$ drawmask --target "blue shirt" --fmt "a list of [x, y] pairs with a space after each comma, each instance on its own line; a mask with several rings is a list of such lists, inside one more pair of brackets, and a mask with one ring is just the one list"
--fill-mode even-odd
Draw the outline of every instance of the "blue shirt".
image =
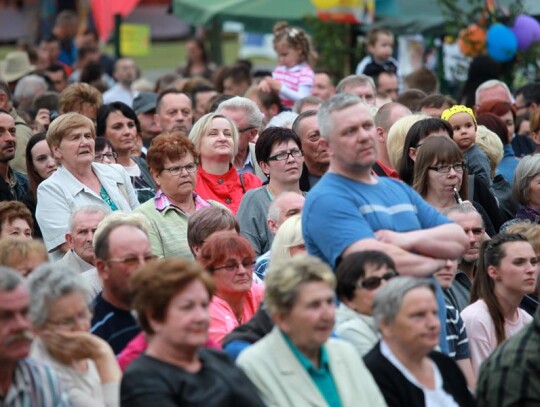
[[318, 368], [301, 352], [284, 332], [280, 330], [287, 344], [299, 362], [306, 371], [330, 407], [341, 407], [341, 402], [338, 391], [331, 373], [329, 363], [327, 351], [324, 345], [320, 347], [320, 367]]

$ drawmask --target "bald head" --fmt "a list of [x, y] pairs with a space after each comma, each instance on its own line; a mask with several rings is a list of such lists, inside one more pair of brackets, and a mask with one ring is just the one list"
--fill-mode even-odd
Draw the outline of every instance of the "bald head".
[[304, 205], [305, 197], [295, 192], [284, 192], [274, 199], [269, 206], [267, 220], [268, 225], [272, 233], [275, 234], [283, 222], [290, 217], [296, 214], [301, 213]]

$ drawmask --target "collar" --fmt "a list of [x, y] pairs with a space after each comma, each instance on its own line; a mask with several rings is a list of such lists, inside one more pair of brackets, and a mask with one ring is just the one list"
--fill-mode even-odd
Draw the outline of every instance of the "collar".
[[378, 160], [376, 162], [383, 171], [387, 176], [395, 179], [400, 180], [398, 171], [395, 169], [389, 166], [385, 165], [382, 161]]
[[208, 180], [212, 182], [215, 182], [220, 179], [224, 181], [228, 181], [233, 182], [238, 178], [238, 173], [234, 166], [231, 163], [229, 169], [226, 173], [218, 175], [208, 173], [203, 169], [202, 165], [198, 167], [197, 174], [204, 180]]
[[323, 344], [320, 348], [320, 368], [315, 367], [311, 361], [299, 350], [286, 333], [279, 329], [280, 332], [283, 336], [287, 344], [304, 369], [309, 372], [318, 372], [326, 370], [329, 370], [329, 361], [327, 352], [325, 347]]
[[[161, 212], [165, 211], [169, 209], [175, 209], [185, 212], [179, 208], [171, 203], [167, 197], [160, 188], [158, 190], [154, 198], [155, 208], [157, 211]], [[208, 202], [201, 198], [196, 192], [192, 192], [192, 196], [194, 200], [195, 204], [195, 211], [197, 211], [201, 208], [211, 206]]]

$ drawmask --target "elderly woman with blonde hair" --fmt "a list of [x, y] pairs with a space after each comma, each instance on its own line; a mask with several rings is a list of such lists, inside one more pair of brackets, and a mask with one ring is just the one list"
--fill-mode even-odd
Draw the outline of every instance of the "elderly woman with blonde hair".
[[261, 186], [262, 182], [257, 176], [249, 173], [238, 174], [233, 164], [234, 159], [238, 151], [239, 131], [231, 120], [226, 116], [215, 113], [209, 113], [200, 118], [193, 127], [188, 137], [193, 143], [200, 157], [200, 163], [197, 173], [196, 186], [195, 190], [202, 198], [207, 200], [211, 199], [226, 205], [233, 213], [237, 212], [242, 198], [246, 191]]
[[266, 405], [275, 406], [298, 406], [302, 405], [323, 406], [384, 406], [385, 402], [381, 393], [355, 349], [347, 342], [330, 337], [335, 323], [335, 293], [336, 279], [331, 269], [318, 258], [307, 256], [299, 256], [283, 262], [272, 264], [266, 276], [265, 304], [275, 325], [270, 333], [240, 354], [237, 363], [257, 389]]
[[37, 202], [36, 217], [42, 232], [44, 242], [49, 252], [62, 255], [62, 248], [66, 242], [65, 234], [68, 228], [68, 220], [71, 213], [77, 207], [89, 205], [98, 205], [111, 211], [122, 210], [126, 212], [130, 212], [139, 205], [138, 201], [127, 172], [121, 166], [114, 164], [100, 164], [94, 162], [96, 133], [93, 122], [83, 115], [76, 113], [67, 113], [54, 120], [49, 127], [47, 134], [47, 141], [55, 158], [59, 164], [57, 171], [39, 185], [37, 192]]

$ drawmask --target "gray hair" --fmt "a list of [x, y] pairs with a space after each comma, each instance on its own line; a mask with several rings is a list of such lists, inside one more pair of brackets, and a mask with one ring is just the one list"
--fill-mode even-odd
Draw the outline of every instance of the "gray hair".
[[68, 222], [68, 232], [73, 233], [77, 225], [76, 220], [77, 215], [82, 214], [86, 214], [90, 215], [100, 213], [104, 216], [109, 215], [110, 211], [100, 206], [94, 205], [88, 205], [77, 208], [71, 212]]
[[272, 127], [286, 128], [291, 129], [293, 124], [298, 116], [295, 112], [286, 111], [280, 113], [272, 118], [267, 125], [265, 129]]
[[509, 103], [513, 103], [514, 99], [511, 92], [506, 83], [503, 82], [499, 80], [493, 79], [486, 81], [479, 85], [476, 90], [475, 93], [475, 103], [478, 103], [480, 93], [486, 90], [494, 88], [498, 86], [502, 86], [506, 91], [508, 95], [509, 99]]
[[346, 87], [351, 86], [356, 86], [360, 85], [369, 84], [372, 88], [376, 94], [376, 88], [374, 80], [369, 76], [362, 74], [354, 75], [354, 74], [346, 77], [341, 80], [336, 87], [336, 93], [344, 93]]
[[45, 93], [48, 89], [48, 85], [44, 78], [38, 75], [27, 75], [18, 81], [14, 91], [14, 100], [17, 104], [24, 100], [28, 101], [32, 101], [36, 95]]
[[318, 112], [317, 110], [310, 110], [300, 113], [293, 123], [292, 126], [292, 130], [301, 138], [300, 130], [301, 124], [301, 122], [305, 119], [313, 116], [317, 116]]
[[265, 287], [264, 302], [271, 315], [277, 313], [284, 315], [289, 314], [295, 304], [302, 285], [312, 282], [325, 282], [333, 289], [335, 289], [336, 283], [335, 275], [328, 265], [318, 258], [311, 256], [299, 256], [280, 262], [275, 262], [270, 264], [269, 269], [265, 277]]
[[250, 99], [240, 96], [236, 96], [232, 98], [225, 101], [221, 102], [216, 110], [216, 113], [224, 115], [224, 110], [237, 111], [243, 111], [246, 115], [249, 125], [254, 127], [260, 130], [262, 123], [263, 115], [259, 109], [255, 102]]
[[300, 114], [301, 111], [304, 105], [320, 105], [324, 102], [323, 101], [322, 99], [316, 96], [307, 96], [305, 97], [300, 99], [295, 102], [292, 109], [292, 112], [299, 114]]
[[120, 211], [116, 211], [106, 216], [99, 224], [93, 239], [93, 243], [96, 259], [107, 260], [109, 255], [109, 235], [117, 228], [123, 226], [131, 226], [140, 230], [148, 237], [149, 224], [147, 218], [140, 213], [127, 213]]
[[526, 206], [529, 205], [530, 184], [533, 177], [540, 173], [540, 154], [533, 154], [535, 155], [524, 156], [519, 162], [515, 170], [513, 188], [513, 198], [522, 205]]
[[478, 215], [481, 219], [482, 227], [484, 227], [484, 224], [483, 219], [480, 214], [477, 210], [472, 204], [466, 203], [461, 203], [463, 204], [458, 204], [454, 205], [447, 209], [443, 211], [443, 215], [450, 217], [453, 213], [468, 214], [474, 213]]
[[42, 327], [46, 322], [49, 317], [50, 306], [55, 301], [62, 297], [78, 291], [86, 298], [87, 294], [87, 288], [80, 274], [66, 267], [55, 264], [44, 264], [31, 273], [27, 280], [31, 298], [30, 311], [30, 317], [34, 326], [38, 328]]
[[13, 269], [5, 266], [0, 266], [0, 292], [9, 292], [15, 290], [19, 285], [23, 283], [23, 277]]
[[436, 290], [434, 285], [429, 280], [406, 276], [401, 276], [389, 280], [386, 285], [380, 288], [375, 295], [373, 302], [373, 309], [372, 314], [377, 327], [380, 329], [382, 323], [390, 324], [394, 321], [401, 308], [405, 295], [411, 290], [424, 287], [430, 289], [436, 296]]
[[319, 129], [321, 135], [324, 139], [328, 140], [334, 127], [334, 123], [331, 114], [337, 111], [340, 111], [357, 104], [363, 105], [369, 113], [367, 105], [357, 96], [351, 94], [341, 93], [333, 96], [322, 104], [317, 114]]
[[283, 198], [293, 195], [300, 195], [296, 192], [286, 191], [280, 194], [271, 201], [268, 208], [267, 216], [267, 220], [273, 220], [274, 222], [278, 222], [282, 212], [284, 208], [280, 205], [282, 205]]

